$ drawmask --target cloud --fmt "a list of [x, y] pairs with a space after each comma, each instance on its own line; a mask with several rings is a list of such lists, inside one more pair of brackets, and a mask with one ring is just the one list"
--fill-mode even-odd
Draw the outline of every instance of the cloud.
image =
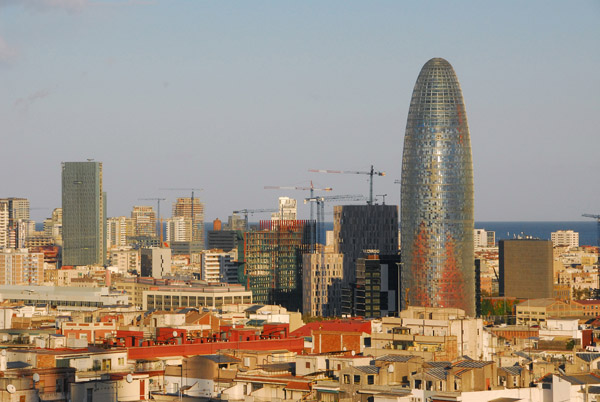
[[32, 104], [38, 100], [42, 99], [46, 97], [52, 93], [49, 89], [41, 89], [28, 96], [24, 98], [19, 98], [15, 100], [14, 105], [15, 108], [19, 108], [26, 112]]
[[16, 57], [17, 57], [18, 53], [16, 49], [8, 45], [4, 39], [0, 35], [0, 65], [7, 65], [13, 62]]

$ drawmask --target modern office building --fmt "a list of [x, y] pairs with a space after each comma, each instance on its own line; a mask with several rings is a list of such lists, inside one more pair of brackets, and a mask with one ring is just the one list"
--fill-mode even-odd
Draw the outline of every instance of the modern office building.
[[88, 162], [63, 162], [62, 167], [62, 195], [63, 231], [63, 265], [104, 265], [106, 258], [106, 196], [103, 192], [102, 179], [102, 162], [86, 161]]
[[156, 228], [157, 228], [156, 221], [156, 214], [152, 206], [134, 206], [131, 213], [131, 217], [133, 221], [135, 236], [140, 236], [155, 237], [157, 233]]
[[81, 288], [70, 286], [66, 287], [56, 286], [34, 286], [0, 285], [0, 301], [7, 301], [15, 303], [23, 302], [29, 304], [45, 304], [55, 308], [59, 306], [68, 306], [73, 309], [84, 307], [100, 307], [122, 305], [128, 305], [128, 296], [120, 292], [112, 292], [108, 287], [90, 288]]
[[146, 277], [150, 277], [159, 279], [171, 274], [171, 249], [165, 248], [151, 247], [153, 248], [147, 248], [141, 249], [141, 276]]
[[189, 287], [179, 286], [167, 286], [153, 287], [143, 292], [142, 310], [154, 309], [171, 311], [189, 307], [197, 308], [201, 307], [214, 308], [219, 308], [224, 305], [231, 304], [249, 304], [253, 303], [253, 296], [252, 292], [239, 285], [212, 284], [214, 285], [202, 285]]
[[499, 291], [501, 297], [508, 297], [532, 299], [545, 298], [553, 298], [553, 251], [552, 242], [548, 240], [530, 239], [499, 240]]
[[401, 226], [403, 270], [402, 279], [403, 291], [410, 306], [452, 307], [464, 309], [470, 317], [475, 315], [474, 278], [474, 226], [473, 171], [469, 129], [460, 84], [452, 67], [445, 59], [435, 58], [428, 61], [422, 68], [414, 88], [409, 110], [403, 149], [401, 191]]
[[207, 249], [220, 249], [227, 252], [237, 248], [238, 244], [243, 241], [243, 232], [235, 230], [212, 230], [207, 232]]
[[390, 316], [398, 316], [400, 312], [401, 267], [399, 254], [389, 255], [380, 255], [373, 253], [357, 259], [355, 270], [356, 280], [346, 289], [342, 293], [342, 314], [370, 318]]
[[342, 287], [347, 288], [356, 280], [355, 268], [357, 259], [372, 253], [390, 255], [397, 254], [398, 248], [398, 207], [391, 205], [345, 205], [341, 206], [334, 206], [334, 229], [333, 252], [344, 255]]
[[572, 230], [559, 230], [551, 233], [551, 239], [553, 246], [562, 246], [575, 247], [579, 247], [579, 233]]

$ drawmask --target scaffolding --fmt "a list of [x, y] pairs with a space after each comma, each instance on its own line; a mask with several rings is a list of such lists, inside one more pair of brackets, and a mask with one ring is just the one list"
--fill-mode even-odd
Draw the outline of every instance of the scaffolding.
[[302, 309], [302, 255], [310, 252], [312, 236], [315, 228], [314, 222], [303, 220], [263, 221], [260, 222], [258, 231], [252, 231], [244, 233], [244, 246], [246, 287], [253, 292], [253, 299], [254, 303], [281, 305], [291, 310], [298, 311]]

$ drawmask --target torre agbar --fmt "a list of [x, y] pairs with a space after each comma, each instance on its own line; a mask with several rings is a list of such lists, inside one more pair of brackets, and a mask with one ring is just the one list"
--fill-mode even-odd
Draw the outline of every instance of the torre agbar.
[[404, 143], [402, 166], [401, 217], [402, 261], [402, 287], [404, 307], [409, 306], [455, 307], [463, 309], [471, 316], [475, 315], [474, 284], [474, 250], [473, 237], [474, 227], [473, 172], [470, 138], [462, 92], [456, 75], [451, 65], [443, 58], [433, 58], [424, 65], [416, 81], [410, 105]]

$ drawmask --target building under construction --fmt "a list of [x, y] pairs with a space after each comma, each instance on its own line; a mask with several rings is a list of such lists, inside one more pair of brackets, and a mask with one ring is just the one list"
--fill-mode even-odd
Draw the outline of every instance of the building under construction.
[[247, 289], [252, 291], [254, 303], [281, 305], [292, 311], [300, 311], [302, 307], [302, 255], [310, 252], [311, 246], [310, 242], [312, 233], [315, 229], [314, 222], [303, 220], [284, 220], [280, 221], [260, 221], [259, 230], [244, 233], [244, 278]]

